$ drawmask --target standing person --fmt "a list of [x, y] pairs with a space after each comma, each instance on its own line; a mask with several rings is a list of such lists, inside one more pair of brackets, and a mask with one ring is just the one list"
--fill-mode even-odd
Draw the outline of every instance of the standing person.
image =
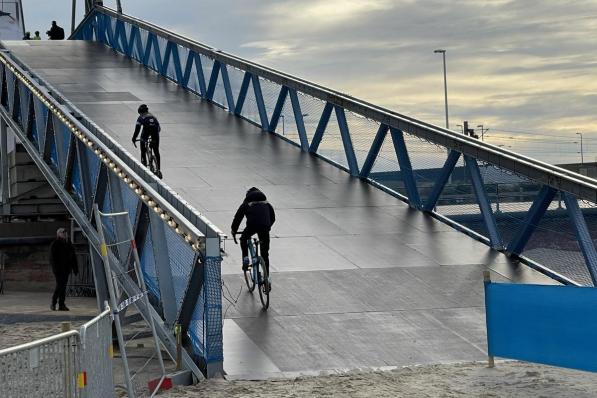
[[147, 141], [150, 136], [151, 138], [151, 148], [153, 151], [155, 157], [157, 170], [155, 173], [158, 178], [162, 179], [161, 166], [161, 159], [159, 149], [159, 134], [161, 130], [161, 127], [157, 118], [149, 112], [148, 107], [145, 103], [139, 106], [138, 111], [139, 116], [136, 122], [135, 130], [132, 139], [133, 144], [136, 148], [137, 137], [142, 128], [141, 136], [140, 138], [141, 144], [140, 148], [141, 154], [141, 161], [144, 166], [147, 166], [146, 154], [147, 152]]
[[50, 246], [50, 254], [49, 259], [56, 281], [56, 287], [52, 297], [51, 310], [55, 311], [57, 302], [59, 311], [69, 311], [69, 309], [65, 304], [66, 288], [71, 271], [78, 276], [78, 266], [74, 247], [68, 240], [68, 234], [66, 228], [59, 228], [57, 231], [57, 236]]
[[34, 34], [34, 38], [33, 36], [32, 40], [41, 40], [40, 33], [39, 31], [35, 31]]
[[232, 236], [236, 235], [243, 218], [247, 217], [246, 226], [240, 237], [240, 242], [243, 259], [242, 267], [243, 271], [247, 270], [250, 262], [248, 255], [248, 246], [247, 242], [254, 234], [258, 234], [259, 239], [261, 246], [261, 255], [265, 263], [266, 269], [269, 276], [269, 264], [270, 230], [275, 221], [275, 213], [272, 205], [268, 202], [265, 194], [255, 187], [251, 187], [246, 193], [245, 199], [238, 209], [234, 217], [231, 228]]
[[23, 40], [32, 40], [30, 32], [25, 32], [25, 34], [23, 38]]
[[52, 24], [50, 30], [46, 32], [49, 37], [50, 40], [62, 40], [66, 37], [65, 36], [63, 28], [57, 25], [56, 21], [52, 21]]

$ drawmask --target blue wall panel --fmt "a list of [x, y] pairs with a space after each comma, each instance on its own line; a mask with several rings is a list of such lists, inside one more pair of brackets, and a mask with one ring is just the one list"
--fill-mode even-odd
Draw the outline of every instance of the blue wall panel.
[[597, 289], [589, 287], [534, 285], [522, 285], [502, 283], [486, 283], [485, 288], [487, 330], [489, 355], [590, 371], [597, 371], [597, 343]]

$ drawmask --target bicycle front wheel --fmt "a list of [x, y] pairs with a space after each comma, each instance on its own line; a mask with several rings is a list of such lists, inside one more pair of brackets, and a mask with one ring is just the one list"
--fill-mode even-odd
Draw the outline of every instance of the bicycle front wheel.
[[262, 275], [261, 283], [259, 287], [259, 294], [262, 305], [264, 310], [267, 310], [269, 306], [269, 297], [270, 289], [269, 276], [263, 258], [259, 255], [259, 264], [261, 269]]
[[249, 292], [253, 292], [253, 291], [255, 287], [255, 278], [253, 278], [253, 271], [252, 267], [250, 267], [245, 271], [244, 272], [244, 276], [246, 284], [248, 288]]

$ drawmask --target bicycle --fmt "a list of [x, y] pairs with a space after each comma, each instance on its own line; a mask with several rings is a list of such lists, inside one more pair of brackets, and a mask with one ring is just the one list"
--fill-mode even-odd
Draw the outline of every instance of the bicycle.
[[[271, 288], [268, 274], [264, 259], [259, 254], [259, 240], [255, 237], [247, 239], [249, 240], [247, 241], [251, 260], [248, 269], [244, 271], [244, 278], [249, 291], [252, 293], [257, 285], [262, 306], [264, 310], [267, 310], [269, 306], [269, 295]], [[232, 236], [236, 245], [237, 244], [236, 235], [239, 235], [243, 232], [238, 232]], [[260, 267], [261, 269], [264, 272], [260, 272]]]
[[153, 149], [151, 144], [152, 142], [152, 137], [150, 136], [147, 140], [139, 139], [134, 141], [140, 143], [145, 146], [146, 157], [147, 161], [147, 165], [152, 173], [156, 175], [157, 177], [161, 179], [162, 175], [161, 171], [157, 167], [157, 163]]

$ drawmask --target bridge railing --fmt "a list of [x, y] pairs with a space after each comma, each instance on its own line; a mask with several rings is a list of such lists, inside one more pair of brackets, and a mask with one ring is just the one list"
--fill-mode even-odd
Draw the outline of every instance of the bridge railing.
[[[597, 238], [595, 211], [597, 200], [597, 181], [587, 177], [392, 111], [279, 71], [254, 63], [186, 38], [147, 22], [98, 6], [91, 12], [74, 33], [72, 38], [100, 42], [137, 61], [197, 95], [274, 134], [372, 184], [489, 245], [529, 264], [565, 283], [592, 284], [597, 283], [597, 256], [594, 243]], [[532, 199], [497, 204], [498, 195], [489, 195], [487, 189], [505, 183], [523, 192], [530, 184], [537, 193]], [[476, 203], [465, 205], [449, 200], [459, 195], [473, 195]], [[456, 178], [457, 169], [463, 178]]]
[[[209, 375], [221, 372], [223, 356], [222, 341], [220, 250], [222, 233], [194, 209], [175, 195], [171, 189], [151, 175], [134, 158], [90, 121], [46, 82], [8, 51], [0, 51], [0, 118], [0, 134], [6, 136], [8, 127], [12, 130], [83, 231], [90, 243], [96, 289], [100, 303], [107, 299], [107, 289], [100, 254], [101, 247], [92, 216], [93, 205], [97, 203], [102, 212], [127, 211], [135, 231], [135, 243], [138, 247], [142, 270], [145, 274], [154, 308], [137, 308], [143, 315], [154, 317], [159, 337], [172, 356], [176, 355], [176, 343], [174, 337], [174, 325], [178, 322], [189, 337], [188, 354], [184, 358], [186, 367], [201, 377], [197, 364]], [[124, 253], [110, 253], [116, 272], [129, 267], [132, 259]], [[120, 241], [125, 239], [124, 229], [119, 225], [110, 225], [113, 239]], [[134, 289], [134, 283], [129, 283], [126, 293], [130, 297], [140, 293]]]

